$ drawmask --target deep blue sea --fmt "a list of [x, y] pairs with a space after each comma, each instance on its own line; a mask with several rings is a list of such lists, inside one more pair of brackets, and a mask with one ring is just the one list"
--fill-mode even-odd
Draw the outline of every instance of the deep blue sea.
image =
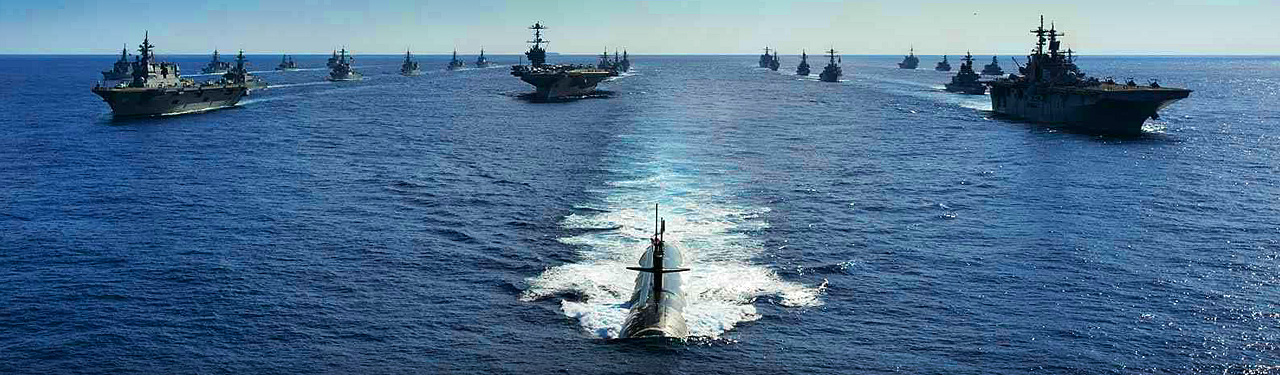
[[[364, 82], [324, 82], [325, 69], [272, 73], [279, 55], [249, 56], [271, 88], [254, 93], [235, 108], [162, 118], [113, 119], [108, 106], [88, 91], [116, 56], [0, 56], [0, 270], [0, 373], [401, 374], [405, 373], [740, 374], [1264, 374], [1280, 370], [1280, 57], [1081, 57], [1077, 63], [1089, 74], [1192, 88], [1192, 96], [1165, 109], [1140, 137], [1119, 138], [1071, 133], [992, 116], [989, 99], [942, 92], [950, 73], [895, 69], [900, 56], [845, 56], [843, 82], [825, 83], [792, 75], [798, 56], [782, 56], [782, 73], [756, 68], [756, 56], [633, 56], [634, 72], [601, 84], [602, 95], [561, 103], [531, 103], [519, 97], [533, 88], [507, 73], [516, 56], [492, 56], [500, 67], [446, 72], [447, 56], [419, 56], [425, 76], [399, 77], [400, 56], [356, 56]], [[688, 256], [686, 319], [695, 338], [684, 342], [614, 341], [625, 314], [636, 262], [651, 231], [654, 203]], [[208, 56], [165, 56], [161, 57], [196, 73]], [[326, 54], [297, 57], [302, 66], [322, 67]], [[552, 56], [553, 62], [592, 62], [592, 56]], [[923, 56], [921, 67], [931, 67], [940, 57]], [[816, 73], [826, 61], [810, 56]]]

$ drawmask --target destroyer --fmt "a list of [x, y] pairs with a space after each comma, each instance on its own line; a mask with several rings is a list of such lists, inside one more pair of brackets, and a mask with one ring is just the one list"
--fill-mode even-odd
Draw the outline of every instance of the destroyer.
[[760, 56], [758, 64], [760, 68], [768, 68], [772, 60], [772, 56], [770, 54], [770, 48], [765, 46], [764, 54]]
[[913, 46], [910, 50], [909, 55], [905, 56], [903, 61], [898, 64], [899, 68], [904, 69], [917, 69], [919, 62], [919, 58], [914, 55], [914, 49]]
[[329, 76], [325, 78], [330, 81], [354, 81], [362, 79], [362, 75], [354, 70], [351, 65], [354, 63], [354, 58], [347, 55], [347, 51], [343, 48], [338, 56], [338, 58], [332, 67]]
[[181, 78], [178, 66], [173, 63], [156, 61], [153, 52], [154, 45], [149, 44], [149, 34], [139, 48], [140, 55], [136, 57], [130, 68], [131, 79], [116, 81], [108, 80], [104, 71], [104, 81], [90, 90], [100, 96], [111, 107], [114, 114], [118, 116], [147, 116], [193, 112], [233, 106], [247, 93], [248, 88], [244, 83], [230, 82], [225, 79], [198, 84], [191, 79]]
[[1036, 122], [1064, 125], [1068, 129], [1095, 133], [1118, 134], [1139, 134], [1147, 118], [1158, 118], [1158, 110], [1178, 100], [1187, 98], [1192, 91], [1187, 89], [1161, 87], [1153, 81], [1149, 86], [1141, 86], [1130, 80], [1127, 84], [1119, 85], [1110, 80], [1103, 82], [1095, 78], [1087, 78], [1078, 68], [1070, 51], [1065, 54], [1059, 52], [1060, 44], [1058, 37], [1065, 35], [1052, 26], [1045, 30], [1042, 15], [1040, 26], [1030, 32], [1037, 36], [1038, 40], [1025, 66], [1019, 69], [1021, 76], [1013, 75], [990, 82], [992, 106], [995, 112]]
[[452, 58], [448, 66], [448, 70], [455, 70], [462, 69], [465, 65], [463, 61], [458, 59], [457, 54], [455, 49], [452, 54]]
[[966, 94], [981, 95], [986, 92], [986, 86], [979, 81], [980, 76], [974, 72], [972, 55], [967, 53], [961, 64], [959, 73], [952, 78], [951, 82], [945, 85], [946, 91]]
[[211, 61], [207, 65], [201, 69], [201, 73], [206, 74], [220, 74], [225, 73], [229, 70], [231, 66], [229, 62], [220, 61], [218, 52], [216, 49], [213, 53]]
[[335, 67], [338, 63], [339, 59], [338, 51], [334, 50], [331, 57], [327, 60], [326, 67], [331, 69]]
[[826, 82], [837, 82], [842, 75], [842, 70], [838, 63], [843, 61], [837, 61], [836, 50], [832, 49], [827, 51], [830, 59], [829, 64], [825, 66], [823, 71], [820, 75], [820, 80]]
[[287, 71], [295, 71], [301, 68], [296, 64], [293, 58], [286, 54], [282, 56], [281, 62], [276, 68], [276, 70]]
[[548, 42], [541, 38], [541, 33], [546, 27], [538, 23], [529, 28], [535, 31], [535, 39], [528, 42], [534, 45], [525, 53], [531, 65], [517, 65], [511, 67], [511, 74], [532, 85], [537, 89], [532, 98], [539, 100], [552, 100], [588, 94], [595, 91], [597, 84], [611, 76], [611, 71], [582, 65], [551, 65], [546, 63], [546, 51], [541, 45]]
[[227, 73], [223, 74], [224, 80], [232, 83], [245, 85], [248, 90], [245, 95], [249, 95], [254, 90], [266, 89], [268, 85], [264, 80], [250, 74], [246, 67], [246, 59], [242, 50], [240, 50], [236, 58], [234, 66], [229, 69]]
[[482, 48], [479, 55], [474, 63], [475, 67], [479, 68], [483, 68], [488, 67], [491, 63], [487, 59], [484, 52], [483, 48]]
[[800, 76], [807, 76], [811, 73], [809, 64], [807, 62], [807, 56], [806, 52], [802, 49], [802, 59], [797, 68], [796, 74]]
[[780, 60], [778, 51], [775, 49], [768, 67], [771, 71], [777, 71], [780, 66]]
[[[620, 70], [623, 72], [627, 72], [630, 70], [631, 64], [626, 50], [624, 48], [622, 55], [622, 59], [619, 61], [618, 68]], [[615, 56], [616, 58], [616, 51]]]
[[935, 67], [936, 72], [937, 71], [949, 71], [951, 70], [951, 66], [946, 55], [945, 54], [943, 60], [937, 63]]
[[689, 335], [683, 313], [685, 303], [680, 272], [690, 271], [683, 267], [683, 256], [679, 247], [664, 241], [665, 221], [657, 218], [657, 209], [655, 205], [655, 232], [647, 248], [639, 260], [639, 267], [627, 267], [627, 269], [640, 272], [636, 277], [634, 293], [629, 302], [630, 310], [622, 328], [620, 338], [683, 338]]
[[103, 76], [103, 86], [115, 86], [121, 83], [129, 83], [132, 79], [132, 65], [128, 60], [127, 44], [122, 50], [120, 59], [115, 62], [112, 70], [101, 72]]
[[1002, 69], [998, 63], [997, 57], [993, 56], [990, 64], [985, 65], [983, 71], [980, 73], [983, 75], [995, 75], [997, 76], [1005, 74]]
[[421, 71], [419, 65], [419, 63], [413, 60], [410, 52], [406, 50], [405, 58], [400, 69], [400, 74], [406, 76], [414, 76], [421, 75]]

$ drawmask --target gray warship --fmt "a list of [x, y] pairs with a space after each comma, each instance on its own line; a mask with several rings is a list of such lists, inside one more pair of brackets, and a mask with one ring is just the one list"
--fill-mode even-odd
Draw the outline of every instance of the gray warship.
[[771, 71], [777, 71], [780, 66], [780, 60], [778, 51], [775, 49], [768, 67]]
[[336, 66], [338, 65], [339, 59], [338, 51], [334, 50], [331, 57], [327, 60], [326, 67], [330, 69], [332, 69]]
[[985, 94], [987, 87], [979, 81], [980, 76], [973, 70], [973, 59], [971, 54], [968, 52], [962, 61], [960, 68], [959, 73], [952, 78], [951, 82], [945, 84], [945, 90], [951, 92], [976, 95], [981, 95]]
[[419, 63], [413, 60], [410, 51], [406, 50], [405, 58], [400, 69], [400, 74], [406, 76], [417, 76], [422, 74], [420, 68]]
[[331, 68], [330, 74], [326, 79], [330, 81], [351, 81], [362, 80], [362, 75], [354, 70], [351, 66], [354, 62], [354, 58], [347, 55], [347, 51], [343, 47], [340, 51], [338, 58]]
[[533, 95], [534, 100], [552, 100], [584, 95], [594, 92], [598, 83], [611, 76], [612, 72], [585, 65], [552, 65], [546, 63], [546, 51], [541, 45], [549, 41], [541, 39], [541, 33], [546, 27], [538, 23], [529, 28], [535, 31], [535, 38], [527, 43], [534, 44], [525, 54], [529, 61], [530, 65], [516, 65], [511, 67], [511, 74], [536, 87], [536, 91]]
[[616, 76], [620, 74], [618, 70], [618, 66], [617, 62], [611, 59], [606, 49], [599, 57], [599, 61], [596, 66], [597, 69], [606, 70], [611, 72], [611, 75]]
[[657, 218], [657, 209], [655, 205], [655, 232], [648, 246], [638, 262], [639, 267], [627, 267], [627, 269], [640, 272], [636, 277], [634, 293], [628, 303], [630, 310], [621, 330], [620, 338], [684, 338], [688, 336], [688, 329], [683, 313], [685, 302], [680, 272], [690, 271], [683, 267], [683, 257], [681, 249], [673, 244], [664, 241], [665, 221]]
[[112, 70], [102, 71], [103, 79], [102, 86], [115, 86], [120, 83], [126, 83], [132, 80], [132, 65], [128, 60], [128, 54], [127, 47], [123, 48], [119, 61], [114, 62]]
[[296, 63], [293, 58], [286, 54], [282, 56], [281, 62], [276, 68], [276, 70], [287, 71], [294, 71], [300, 69], [300, 68]]
[[[202, 83], [197, 83], [190, 79], [180, 77], [178, 64], [156, 61], [148, 34], [139, 48], [139, 54], [129, 68], [131, 76], [128, 80], [109, 80], [104, 71], [104, 81], [91, 89], [93, 93], [100, 96], [112, 109], [113, 114], [117, 116], [149, 116], [195, 112], [233, 106], [247, 93], [249, 88], [243, 83], [228, 81], [224, 79]], [[119, 71], [118, 66], [112, 73]]]
[[[627, 72], [630, 70], [631, 64], [626, 50], [624, 48], [621, 59], [618, 63], [618, 69], [623, 72]], [[616, 51], [615, 56], [616, 58]]]
[[231, 63], [220, 60], [218, 51], [214, 49], [211, 61], [206, 66], [201, 69], [201, 73], [206, 74], [221, 74], [227, 72], [231, 67]]
[[800, 76], [807, 76], [811, 73], [809, 64], [807, 62], [807, 53], [802, 49], [802, 59], [797, 68], [796, 74]]
[[1059, 36], [1065, 35], [1052, 26], [1045, 30], [1042, 15], [1040, 26], [1030, 32], [1037, 36], [1038, 40], [1025, 66], [1019, 68], [1019, 74], [989, 82], [993, 111], [1001, 114], [1037, 122], [1062, 125], [1065, 129], [1093, 133], [1126, 135], [1141, 134], [1143, 122], [1150, 118], [1158, 118], [1158, 111], [1174, 102], [1188, 97], [1192, 91], [1184, 88], [1166, 88], [1153, 81], [1149, 85], [1141, 86], [1132, 81], [1122, 85], [1110, 80], [1102, 81], [1085, 75], [1075, 64], [1071, 50], [1061, 54]]
[[821, 81], [828, 82], [837, 82], [843, 73], [839, 63], [843, 61], [837, 61], [836, 51], [833, 49], [827, 51], [830, 59], [829, 64], [825, 66], [823, 71], [819, 77]]
[[997, 75], [995, 76], [1005, 75], [1002, 69], [998, 63], [997, 57], [993, 56], [990, 64], [985, 65], [981, 74], [984, 75]]
[[946, 55], [945, 54], [943, 60], [937, 63], [935, 67], [936, 72], [937, 71], [949, 71], [951, 70], [951, 66]]
[[483, 68], [488, 67], [491, 63], [487, 59], [484, 52], [483, 48], [482, 48], [479, 55], [476, 60], [474, 64], [476, 68]]
[[770, 54], [770, 48], [765, 46], [764, 54], [759, 57], [759, 61], [758, 63], [760, 68], [768, 68], [771, 63], [773, 58]]
[[465, 65], [463, 61], [458, 59], [456, 49], [453, 52], [452, 58], [448, 66], [448, 70], [455, 70], [463, 68]]
[[265, 89], [269, 85], [265, 81], [249, 73], [246, 67], [246, 59], [244, 55], [244, 51], [240, 50], [236, 58], [235, 63], [223, 76], [224, 80], [232, 83], [245, 85], [248, 90], [245, 95], [249, 95], [255, 90]]
[[904, 69], [917, 69], [919, 62], [919, 58], [914, 55], [914, 49], [915, 48], [911, 47], [909, 55], [905, 56], [903, 61], [898, 64], [899, 68]]

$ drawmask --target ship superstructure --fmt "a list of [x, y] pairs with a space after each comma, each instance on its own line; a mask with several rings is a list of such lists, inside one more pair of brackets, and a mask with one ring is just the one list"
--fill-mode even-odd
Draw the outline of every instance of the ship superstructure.
[[104, 86], [114, 86], [119, 83], [126, 83], [132, 80], [132, 68], [133, 64], [129, 62], [127, 47], [124, 47], [120, 57], [113, 65], [112, 70], [102, 71]]
[[778, 51], [775, 49], [771, 58], [768, 68], [773, 71], [777, 71], [780, 66], [780, 60]]
[[240, 50], [235, 60], [235, 64], [223, 75], [224, 80], [228, 82], [245, 85], [247, 89], [246, 95], [249, 95], [254, 90], [265, 89], [269, 85], [264, 80], [251, 74], [247, 68], [247, 60], [244, 55], [244, 51]]
[[234, 82], [223, 79], [201, 83], [181, 77], [178, 65], [170, 62], [159, 62], [154, 55], [154, 45], [149, 44], [149, 33], [139, 47], [139, 52], [130, 68], [130, 80], [108, 80], [104, 73], [104, 81], [92, 88], [93, 93], [100, 96], [112, 108], [112, 112], [118, 116], [143, 116], [186, 113], [233, 106], [248, 92], [248, 88], [244, 82]]
[[448, 66], [448, 70], [456, 70], [461, 69], [466, 66], [462, 60], [458, 59], [456, 49], [452, 53], [452, 58]]
[[952, 67], [951, 66], [946, 55], [945, 54], [943, 60], [937, 63], [935, 67], [936, 72], [937, 71], [950, 71]]
[[415, 76], [423, 74], [420, 69], [419, 63], [413, 60], [410, 51], [406, 50], [405, 58], [400, 69], [400, 74], [406, 76]]
[[967, 53], [963, 59], [959, 71], [945, 87], [946, 91], [966, 94], [981, 95], [986, 92], [986, 86], [979, 81], [980, 77], [973, 69], [973, 59], [971, 53]]
[[525, 54], [528, 59], [530, 65], [516, 65], [511, 67], [511, 74], [536, 87], [536, 91], [533, 95], [534, 100], [549, 100], [562, 99], [589, 94], [595, 91], [597, 84], [611, 76], [611, 71], [600, 69], [586, 65], [552, 65], [546, 63], [546, 51], [543, 45], [549, 42], [541, 38], [541, 31], [548, 28], [538, 22], [529, 28], [535, 32], [535, 38], [527, 43], [533, 44]]
[[843, 73], [841, 68], [839, 65], [842, 61], [836, 56], [836, 52], [833, 48], [827, 51], [829, 58], [829, 63], [825, 66], [823, 71], [819, 77], [821, 81], [828, 82], [837, 82]]
[[1042, 16], [1040, 26], [1030, 32], [1037, 36], [1037, 42], [1025, 66], [1019, 69], [1019, 75], [1013, 75], [990, 82], [992, 107], [995, 112], [1036, 122], [1064, 125], [1067, 129], [1096, 133], [1119, 134], [1140, 134], [1145, 120], [1158, 117], [1158, 111], [1172, 103], [1188, 97], [1192, 91], [1187, 89], [1162, 87], [1153, 80], [1150, 85], [1139, 85], [1131, 80], [1125, 84], [1117, 84], [1110, 79], [1103, 81], [1086, 75], [1076, 66], [1072, 52], [1061, 53], [1059, 37], [1065, 35], [1052, 26], [1045, 30]]
[[997, 56], [993, 56], [990, 64], [985, 65], [981, 73], [983, 75], [1004, 75], [1004, 73], [998, 62]]
[[327, 60], [326, 65], [327, 68], [331, 69], [335, 67], [338, 63], [339, 61], [339, 55], [337, 50], [333, 50], [331, 57]]
[[807, 76], [811, 73], [809, 64], [807, 62], [807, 53], [802, 49], [802, 57], [801, 55], [802, 60], [797, 67], [796, 74], [800, 76]]
[[299, 67], [292, 57], [286, 54], [282, 56], [282, 59], [280, 63], [276, 68], [276, 70], [287, 71], [294, 71], [300, 69]]
[[760, 68], [768, 68], [770, 65], [773, 59], [770, 53], [770, 48], [765, 46], [764, 50], [764, 54], [760, 56], [758, 64]]
[[348, 55], [348, 51], [343, 47], [338, 54], [338, 58], [332, 66], [330, 74], [325, 78], [330, 81], [354, 81], [362, 79], [362, 75], [352, 68], [355, 58]]
[[917, 69], [919, 62], [919, 58], [914, 55], [914, 49], [915, 48], [911, 47], [909, 55], [905, 56], [903, 61], [898, 64], [899, 68], [904, 69]]
[[479, 55], [474, 63], [475, 67], [480, 68], [484, 68], [490, 66], [491, 63], [488, 60], [485, 55], [484, 49], [482, 48]]
[[229, 62], [221, 61], [218, 50], [214, 50], [211, 60], [206, 66], [201, 69], [201, 73], [206, 74], [221, 74], [227, 72], [231, 68], [231, 64]]

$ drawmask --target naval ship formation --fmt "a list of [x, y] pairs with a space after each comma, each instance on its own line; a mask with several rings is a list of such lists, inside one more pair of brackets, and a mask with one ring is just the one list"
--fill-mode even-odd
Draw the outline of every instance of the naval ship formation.
[[536, 100], [553, 100], [585, 95], [594, 92], [598, 83], [616, 74], [613, 70], [600, 69], [595, 67], [583, 65], [554, 65], [546, 63], [546, 51], [542, 45], [549, 42], [541, 38], [541, 31], [548, 28], [538, 23], [528, 28], [534, 31], [534, 39], [527, 43], [533, 44], [525, 54], [529, 61], [529, 65], [518, 65], [512, 66], [510, 74], [534, 86], [536, 90], [531, 97]]
[[[248, 93], [250, 86], [247, 75], [242, 69], [235, 74], [242, 78], [229, 80], [225, 77], [219, 80], [200, 83], [181, 77], [178, 66], [173, 63], [156, 61], [153, 45], [149, 43], [149, 35], [146, 35], [138, 50], [139, 54], [128, 67], [121, 66], [127, 57], [124, 53], [110, 71], [103, 71], [103, 81], [90, 90], [102, 98], [111, 108], [114, 114], [120, 116], [149, 116], [201, 111], [232, 106]], [[239, 62], [243, 64], [242, 54]]]

